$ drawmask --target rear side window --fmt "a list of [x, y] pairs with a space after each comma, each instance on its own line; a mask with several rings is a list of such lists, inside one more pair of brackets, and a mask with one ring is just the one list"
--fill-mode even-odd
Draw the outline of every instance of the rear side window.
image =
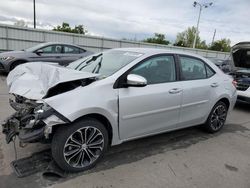
[[182, 80], [190, 80], [205, 79], [211, 77], [215, 74], [214, 70], [204, 63], [203, 61], [196, 58], [189, 57], [185, 56], [180, 56], [180, 66], [182, 74]]
[[215, 73], [214, 70], [213, 70], [208, 66], [206, 65], [207, 76], [208, 78], [212, 77]]
[[81, 49], [73, 46], [64, 46], [64, 53], [69, 54], [77, 54], [82, 53]]

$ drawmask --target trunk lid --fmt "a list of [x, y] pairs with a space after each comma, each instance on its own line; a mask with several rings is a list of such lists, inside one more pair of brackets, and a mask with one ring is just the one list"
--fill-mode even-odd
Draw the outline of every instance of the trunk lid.
[[241, 42], [233, 46], [231, 52], [233, 65], [232, 65], [235, 71], [237, 72], [243, 70], [244, 70], [244, 73], [250, 73], [250, 42]]

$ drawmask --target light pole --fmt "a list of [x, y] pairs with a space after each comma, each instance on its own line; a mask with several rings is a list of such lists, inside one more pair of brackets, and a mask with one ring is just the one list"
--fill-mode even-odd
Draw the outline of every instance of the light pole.
[[198, 32], [200, 19], [201, 13], [203, 8], [209, 8], [207, 7], [212, 6], [213, 3], [212, 2], [203, 4], [198, 3], [200, 2], [194, 1], [193, 5], [194, 7], [199, 6], [199, 14], [197, 24], [195, 36], [193, 44], [193, 48], [195, 48], [198, 35], [199, 31]]
[[34, 17], [33, 15], [34, 23], [34, 28], [36, 28], [36, 13], [35, 0], [33, 0], [33, 9]]

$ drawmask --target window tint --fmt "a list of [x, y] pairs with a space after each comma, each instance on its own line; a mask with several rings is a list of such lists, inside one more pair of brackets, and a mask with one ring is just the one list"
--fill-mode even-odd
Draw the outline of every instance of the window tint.
[[142, 76], [147, 79], [147, 83], [150, 84], [155, 84], [160, 83], [171, 82], [176, 80], [176, 77], [175, 64], [173, 56], [161, 56], [159, 57], [155, 57], [148, 60], [144, 62], [135, 68], [129, 73], [134, 74], [136, 74]]
[[52, 45], [45, 47], [40, 50], [43, 50], [43, 53], [62, 53], [62, 46], [58, 45]]
[[208, 78], [212, 77], [215, 73], [209, 66], [206, 66], [207, 76]]
[[76, 47], [72, 46], [64, 46], [64, 53], [73, 54], [79, 54], [80, 53], [80, 49]]
[[184, 57], [180, 56], [180, 60], [182, 73], [182, 79], [185, 80], [189, 80], [202, 79], [206, 78], [206, 70], [205, 65], [202, 61], [195, 58], [189, 57]]

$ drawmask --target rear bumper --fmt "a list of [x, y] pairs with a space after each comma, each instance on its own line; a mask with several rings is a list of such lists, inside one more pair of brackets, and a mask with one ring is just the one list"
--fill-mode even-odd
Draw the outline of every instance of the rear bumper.
[[250, 103], [250, 87], [245, 91], [241, 91], [237, 90], [237, 94], [238, 94], [237, 100], [238, 100]]
[[245, 102], [250, 103], [250, 97], [240, 96], [239, 97], [238, 95], [237, 100]]

